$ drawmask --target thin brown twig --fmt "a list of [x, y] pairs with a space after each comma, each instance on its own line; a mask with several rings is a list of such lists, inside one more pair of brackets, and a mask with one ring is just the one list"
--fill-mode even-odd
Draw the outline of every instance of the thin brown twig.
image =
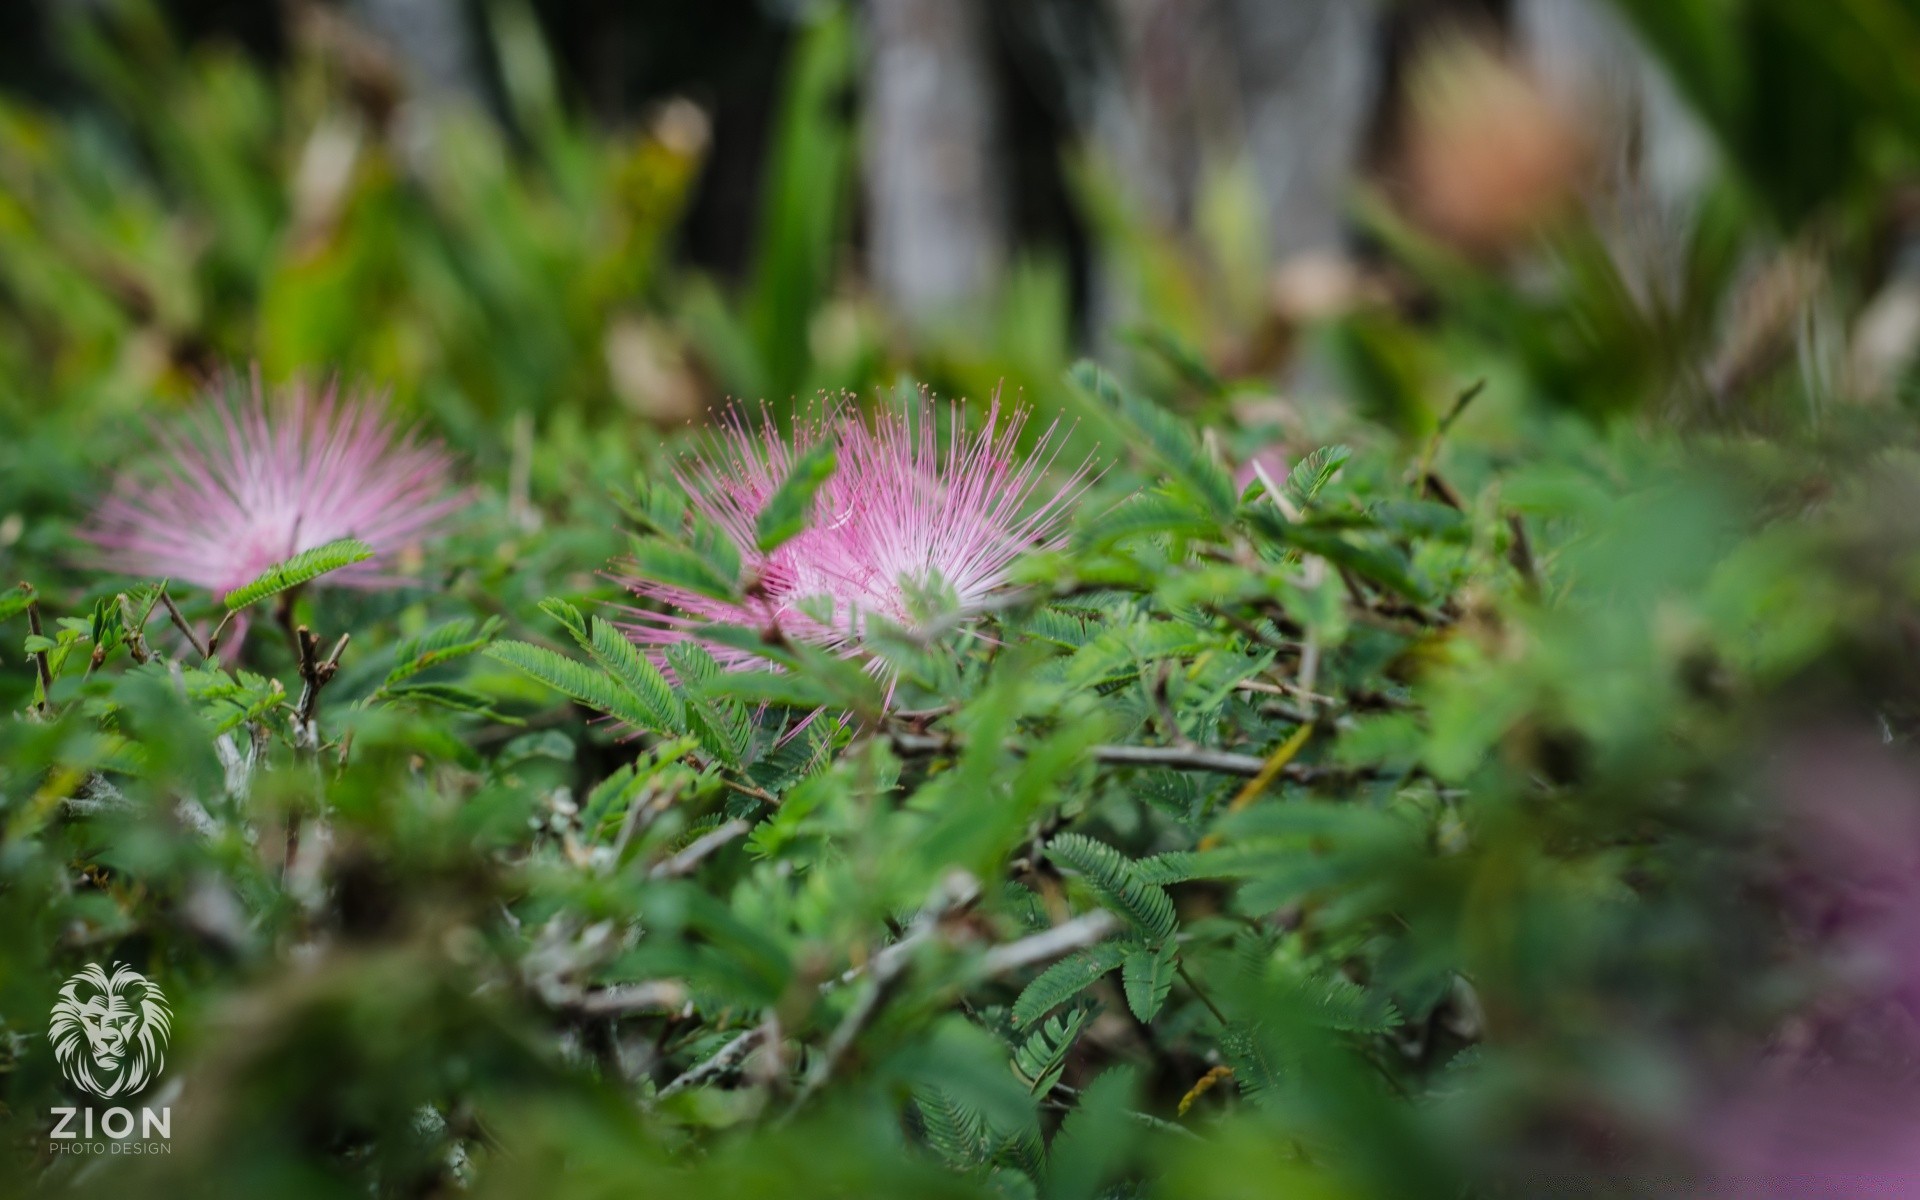
[[868, 985], [834, 1031], [809, 1070], [782, 1120], [791, 1119], [827, 1082], [843, 1057], [899, 985], [908, 965], [911, 948], [927, 940], [948, 915], [973, 903], [979, 894], [979, 882], [960, 870], [942, 879], [907, 931], [895, 944], [870, 957], [867, 971]]
[[668, 979], [610, 986], [582, 993], [564, 1000], [562, 1007], [590, 1016], [615, 1016], [668, 1013], [681, 1009], [688, 1000], [688, 987], [680, 981]]
[[1178, 976], [1220, 1023], [1224, 1027], [1229, 1024], [1227, 1017], [1207, 993], [1188, 972], [1184, 963], [1176, 962], [1175, 967]]
[[[180, 611], [163, 583], [160, 589], [159, 596], [167, 611], [171, 621], [187, 639], [189, 644], [203, 661], [211, 658], [212, 650], [209, 645], [202, 643]], [[224, 620], [219, 628], [224, 630]], [[217, 628], [215, 636], [220, 632]]]
[[1106, 909], [1099, 909], [1011, 943], [990, 948], [980, 959], [979, 970], [983, 976], [994, 977], [1059, 957], [1102, 941], [1120, 927], [1119, 919]]
[[648, 873], [649, 879], [666, 879], [680, 877], [692, 872], [703, 860], [749, 830], [749, 822], [734, 818], [703, 835], [676, 854], [654, 866]]
[[1508, 557], [1509, 563], [1517, 570], [1530, 591], [1537, 595], [1542, 588], [1537, 565], [1523, 520], [1518, 514], [1508, 514], [1507, 521], [1514, 538], [1509, 546]]
[[222, 636], [236, 614], [236, 610], [228, 610], [223, 615], [207, 640], [203, 654], [204, 659], [210, 661], [218, 649]]
[[[37, 649], [30, 655], [35, 665], [41, 689], [41, 697], [36, 710], [43, 715], [49, 711], [51, 692], [53, 682], [48, 655], [44, 649]], [[37, 599], [30, 596], [26, 608], [30, 634], [37, 638], [45, 638]]]
[[1472, 402], [1485, 389], [1487, 382], [1484, 377], [1472, 383], [1459, 394], [1449, 412], [1442, 417], [1423, 449], [1418, 465], [1416, 496], [1424, 495], [1432, 478], [1431, 466], [1440, 444], [1452, 427]]
[[691, 1068], [661, 1088], [656, 1098], [662, 1099], [709, 1077], [723, 1072], [753, 1049], [766, 1035], [767, 1025], [759, 1025], [745, 1031], [717, 1051], [707, 1059]]
[[304, 686], [295, 708], [296, 741], [310, 748], [317, 749], [320, 743], [317, 721], [317, 709], [320, 693], [338, 672], [340, 657], [350, 640], [350, 634], [342, 634], [326, 659], [319, 658], [319, 640], [306, 625], [299, 625], [293, 634], [298, 660], [298, 670]]
[[781, 798], [757, 786], [734, 780], [723, 775], [717, 776], [723, 785], [734, 791], [777, 807], [782, 803]]
[[[1268, 762], [1264, 757], [1203, 747], [1096, 745], [1088, 752], [1096, 762], [1114, 766], [1159, 767], [1210, 772], [1249, 778], [1257, 777]], [[895, 752], [905, 757], [930, 757], [954, 755], [964, 748], [964, 741], [945, 735], [892, 732], [889, 739]], [[1365, 777], [1372, 773], [1369, 768], [1325, 767], [1287, 763], [1279, 775], [1297, 782], [1344, 776]], [[1015, 742], [1007, 743], [1008, 752], [1023, 756], [1026, 748]]]

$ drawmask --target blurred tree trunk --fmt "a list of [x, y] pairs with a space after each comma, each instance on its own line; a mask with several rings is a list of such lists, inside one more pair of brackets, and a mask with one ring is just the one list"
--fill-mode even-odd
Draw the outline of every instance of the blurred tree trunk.
[[997, 170], [995, 85], [983, 6], [971, 0], [871, 0], [865, 5], [867, 46], [865, 183], [869, 277], [882, 296], [912, 322], [922, 322], [958, 311], [990, 294], [1007, 256], [1007, 217]]
[[1118, 177], [1137, 192], [1134, 201], [1148, 219], [1178, 228], [1190, 223], [1202, 168], [1245, 154], [1255, 168], [1264, 197], [1270, 253], [1277, 257], [1335, 245], [1341, 233], [1345, 186], [1360, 158], [1377, 91], [1377, 14], [1372, 0], [1112, 0], [1117, 58], [1095, 116], [1095, 134]]
[[[1221, 265], [1257, 280], [1273, 264], [1316, 251], [1339, 251], [1345, 227], [1345, 195], [1366, 148], [1379, 88], [1379, 10], [1374, 0], [1107, 0], [1112, 44], [1092, 102], [1091, 135], [1107, 178], [1122, 192], [1123, 210], [1148, 226], [1179, 237], [1194, 236], [1208, 175], [1244, 165], [1257, 188], [1259, 260]], [[1110, 260], [1095, 265], [1091, 301], [1093, 329], [1109, 332], [1131, 318], [1120, 265]]]
[[456, 96], [478, 104], [483, 96], [481, 69], [468, 5], [462, 0], [353, 0], [352, 10], [362, 24], [391, 48], [405, 75], [410, 91], [420, 96]]
[[1378, 13], [1372, 0], [1226, 0], [1225, 15], [1232, 61], [1237, 70], [1247, 152], [1252, 159], [1265, 195], [1269, 253], [1278, 262], [1306, 253], [1337, 250], [1342, 240], [1346, 194], [1361, 158], [1374, 109], [1379, 79]]
[[1637, 289], [1672, 298], [1683, 262], [1685, 233], [1717, 158], [1712, 140], [1684, 104], [1659, 65], [1608, 5], [1597, 0], [1516, 0], [1514, 38], [1517, 50], [1556, 101], [1581, 118], [1595, 143], [1598, 173], [1594, 207], [1626, 280]]

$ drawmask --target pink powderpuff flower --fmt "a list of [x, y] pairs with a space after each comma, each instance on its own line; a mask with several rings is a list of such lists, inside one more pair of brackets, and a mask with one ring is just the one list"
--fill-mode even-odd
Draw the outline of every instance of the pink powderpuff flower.
[[396, 428], [376, 396], [297, 382], [268, 398], [256, 374], [245, 397], [230, 387], [218, 388], [179, 429], [156, 428], [164, 463], [149, 478], [123, 476], [80, 533], [99, 550], [100, 566], [126, 574], [186, 581], [221, 596], [296, 553], [352, 536], [374, 548], [374, 558], [328, 574], [322, 584], [365, 589], [389, 586], [396, 580], [388, 569], [395, 554], [419, 543], [464, 500], [449, 488], [450, 458], [439, 445]]
[[[756, 429], [735, 410], [723, 417], [718, 435], [674, 474], [695, 508], [738, 548], [749, 585], [743, 602], [723, 601], [647, 578], [622, 578], [637, 597], [670, 606], [669, 612], [634, 611], [625, 632], [638, 644], [656, 652], [681, 641], [696, 640], [725, 667], [765, 665], [743, 650], [698, 638], [700, 624], [721, 623], [771, 629], [849, 657], [861, 657], [864, 626], [871, 616], [911, 629], [915, 624], [915, 596], [938, 581], [957, 599], [958, 617], [977, 614], [1007, 581], [1010, 564], [1023, 552], [1062, 545], [1061, 519], [1093, 479], [1091, 460], [1084, 462], [1038, 503], [1029, 504], [1060, 450], [1055, 422], [1023, 460], [1015, 448], [1029, 413], [1021, 407], [1005, 413], [996, 395], [977, 434], [969, 435], [955, 405], [946, 438], [938, 436], [932, 404], [924, 399], [908, 414], [885, 410], [870, 422], [850, 405], [798, 429], [789, 443], [765, 420]], [[815, 494], [812, 515], [805, 529], [767, 554], [757, 549], [756, 518], [801, 456], [825, 440], [836, 444], [837, 469]]]

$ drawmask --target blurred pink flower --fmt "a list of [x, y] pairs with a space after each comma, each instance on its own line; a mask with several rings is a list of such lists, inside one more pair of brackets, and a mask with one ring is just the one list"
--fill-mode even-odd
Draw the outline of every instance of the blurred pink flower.
[[449, 489], [450, 459], [438, 445], [401, 431], [390, 421], [379, 400], [363, 391], [343, 394], [334, 383], [318, 391], [299, 381], [268, 398], [256, 376], [246, 397], [223, 387], [177, 429], [156, 429], [164, 461], [149, 476], [124, 475], [80, 533], [100, 551], [101, 566], [127, 574], [185, 581], [220, 595], [242, 585], [279, 560], [341, 538], [356, 537], [373, 547], [376, 557], [325, 576], [327, 585], [372, 589], [393, 582], [388, 569], [395, 554], [418, 543], [463, 501]]
[[1718, 1196], [1731, 1200], [1866, 1197], [1920, 1200], [1920, 777], [1885, 746], [1858, 737], [1824, 733], [1802, 736], [1789, 746], [1776, 769], [1793, 867], [1781, 879], [1792, 966], [1813, 988], [1806, 1002], [1780, 1024], [1759, 1060], [1731, 1074], [1705, 1106], [1696, 1136]]
[[[850, 406], [797, 430], [790, 444], [767, 421], [755, 428], [736, 411], [726, 414], [717, 437], [675, 474], [697, 510], [738, 547], [749, 583], [743, 603], [724, 602], [644, 577], [623, 579], [637, 597], [671, 606], [672, 612], [634, 611], [627, 632], [637, 643], [655, 649], [697, 637], [698, 625], [714, 622], [778, 629], [785, 635], [856, 657], [868, 617], [876, 616], [911, 629], [916, 623], [914, 593], [938, 580], [954, 595], [960, 617], [977, 614], [1007, 581], [1009, 564], [1025, 550], [1058, 546], [1064, 513], [1091, 480], [1091, 461], [1084, 462], [1038, 503], [1028, 504], [1061, 448], [1051, 425], [1023, 460], [1015, 448], [1028, 412], [1005, 412], [995, 399], [978, 434], [967, 434], [957, 405], [944, 440], [937, 434], [934, 408], [925, 400], [905, 415], [887, 410], [870, 421]], [[757, 549], [756, 524], [760, 512], [804, 452], [828, 439], [837, 446], [837, 469], [815, 495], [812, 515], [805, 529], [767, 554]], [[723, 664], [742, 667], [759, 661], [730, 646], [702, 643]]]
[[1252, 454], [1233, 471], [1234, 487], [1239, 491], [1243, 491], [1264, 474], [1267, 480], [1278, 486], [1285, 485], [1289, 471], [1289, 461], [1285, 446], [1281, 444], [1274, 444]]

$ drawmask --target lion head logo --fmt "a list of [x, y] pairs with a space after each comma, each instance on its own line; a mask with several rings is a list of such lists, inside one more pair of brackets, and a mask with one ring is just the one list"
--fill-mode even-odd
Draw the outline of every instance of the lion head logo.
[[136, 1094], [163, 1069], [171, 1018], [169, 1005], [158, 987], [130, 967], [116, 962], [110, 975], [98, 965], [90, 965], [66, 982], [52, 1011], [49, 1034], [58, 1066], [72, 1084], [103, 1099]]

